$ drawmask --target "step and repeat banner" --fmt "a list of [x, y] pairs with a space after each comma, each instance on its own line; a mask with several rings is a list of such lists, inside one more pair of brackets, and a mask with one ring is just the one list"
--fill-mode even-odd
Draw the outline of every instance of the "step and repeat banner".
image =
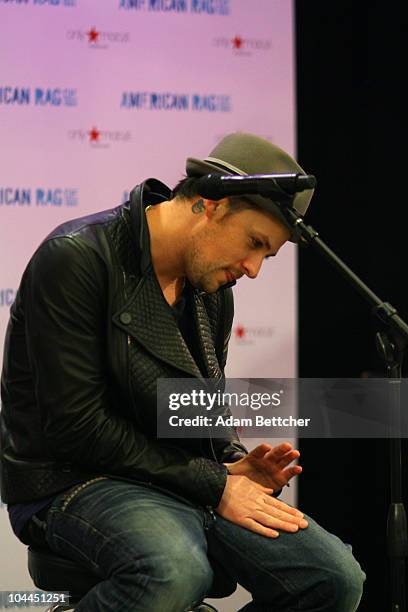
[[[129, 191], [144, 178], [155, 177], [172, 186], [184, 175], [186, 157], [205, 157], [223, 136], [234, 131], [250, 131], [270, 140], [294, 154], [294, 68], [293, 9], [291, 0], [39, 0], [0, 0], [0, 344], [2, 348], [9, 312], [25, 266], [42, 239], [61, 222], [116, 206], [127, 199]], [[266, 262], [256, 282], [243, 278], [234, 289], [236, 309], [227, 373], [229, 377], [291, 377], [295, 375], [296, 293], [295, 248], [285, 244], [278, 258]], [[0, 586], [2, 590], [34, 589], [26, 569], [26, 551], [10, 531], [5, 504], [0, 505]], [[250, 597], [241, 589], [233, 597], [216, 603], [221, 612], [238, 609]], [[248, 440], [250, 448], [259, 440]]]

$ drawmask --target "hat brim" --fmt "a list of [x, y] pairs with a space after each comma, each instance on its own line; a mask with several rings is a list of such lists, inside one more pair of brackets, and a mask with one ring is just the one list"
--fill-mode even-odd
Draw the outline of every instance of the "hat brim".
[[231, 174], [245, 175], [246, 173], [239, 169], [224, 162], [219, 164], [207, 161], [194, 158], [187, 158], [186, 165], [186, 172], [188, 176], [202, 176], [207, 174], [216, 172], [224, 174]]

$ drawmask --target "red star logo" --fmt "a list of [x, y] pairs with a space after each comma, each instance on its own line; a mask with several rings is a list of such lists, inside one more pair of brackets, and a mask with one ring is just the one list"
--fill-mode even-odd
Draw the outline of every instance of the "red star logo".
[[240, 36], [235, 36], [232, 40], [233, 48], [236, 49], [240, 49], [244, 41], [243, 40]]
[[93, 42], [97, 42], [99, 37], [99, 32], [93, 27], [88, 33], [87, 31], [87, 35], [89, 39], [88, 41], [89, 43]]
[[238, 325], [235, 330], [236, 337], [239, 338], [243, 338], [245, 334], [245, 329], [242, 325]]
[[96, 142], [98, 141], [100, 136], [100, 133], [94, 126], [91, 131], [88, 132], [90, 139], [91, 142]]

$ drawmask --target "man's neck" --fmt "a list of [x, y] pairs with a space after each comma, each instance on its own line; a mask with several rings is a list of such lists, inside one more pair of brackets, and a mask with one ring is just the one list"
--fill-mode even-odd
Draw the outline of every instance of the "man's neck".
[[183, 261], [183, 230], [181, 203], [171, 200], [146, 208], [146, 216], [150, 238], [150, 248], [152, 261], [156, 276], [168, 303], [172, 305], [177, 301], [184, 287], [185, 279]]
[[[166, 300], [170, 306], [174, 306], [178, 301], [184, 289], [185, 285], [184, 279], [178, 279], [175, 283], [171, 284], [166, 287], [161, 286], [163, 294]], [[160, 279], [159, 282], [160, 284]]]

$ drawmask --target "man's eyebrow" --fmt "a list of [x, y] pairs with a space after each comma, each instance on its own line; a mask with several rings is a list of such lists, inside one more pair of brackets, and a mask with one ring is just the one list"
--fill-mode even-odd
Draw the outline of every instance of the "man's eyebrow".
[[[261, 232], [258, 232], [259, 236], [260, 236], [267, 247], [269, 251], [272, 251], [272, 248], [269, 241], [268, 237]], [[275, 252], [270, 252], [267, 257], [271, 257], [276, 256], [277, 253]]]

